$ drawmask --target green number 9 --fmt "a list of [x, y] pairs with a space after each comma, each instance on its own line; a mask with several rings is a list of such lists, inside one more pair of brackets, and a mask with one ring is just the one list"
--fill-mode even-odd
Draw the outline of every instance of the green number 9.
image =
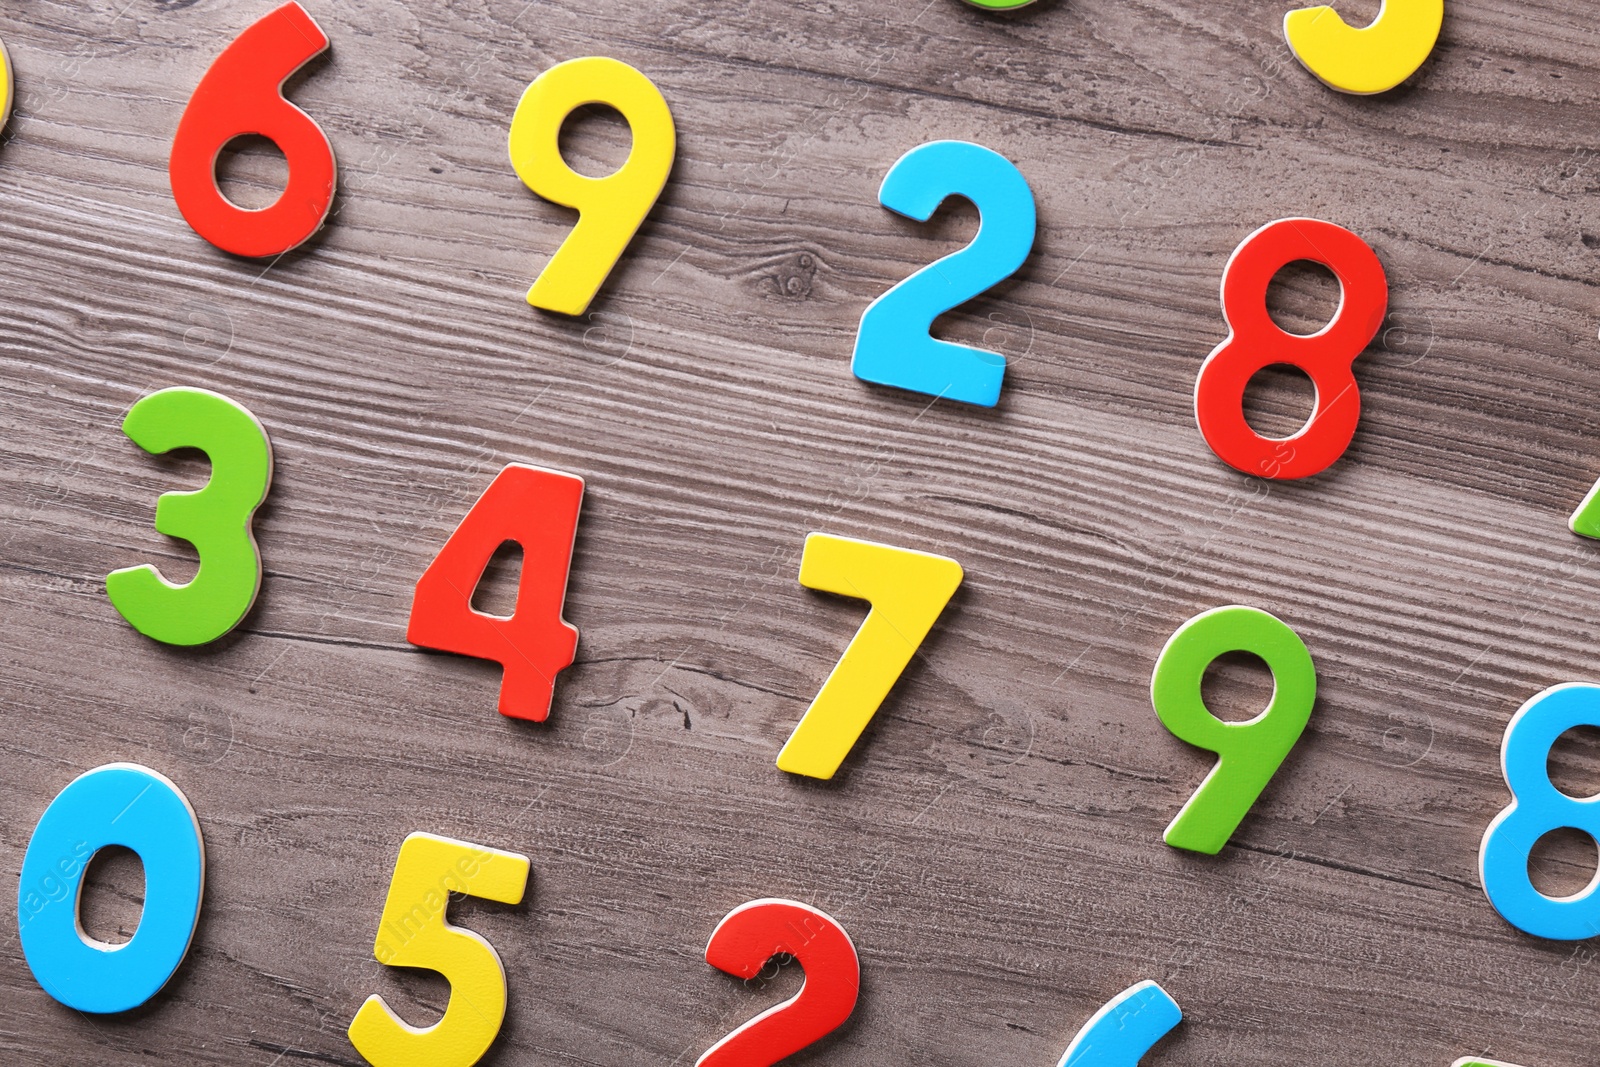
[[272, 455], [265, 429], [246, 408], [217, 393], [195, 388], [167, 388], [140, 399], [129, 411], [122, 425], [126, 435], [147, 452], [158, 454], [189, 446], [205, 452], [213, 468], [208, 482], [199, 491], [163, 494], [157, 501], [155, 527], [158, 532], [191, 542], [201, 560], [195, 578], [185, 585], [172, 584], [150, 564], [120, 569], [107, 575], [106, 592], [114, 607], [137, 631], [163, 643], [188, 646], [203, 644], [225, 635], [243, 619], [254, 602], [261, 583], [261, 560], [251, 527], [254, 513], [266, 496], [272, 475]]
[[[1164, 839], [1170, 846], [1214, 855], [1222, 849], [1300, 737], [1309, 720], [1316, 693], [1316, 671], [1303, 641], [1285, 624], [1264, 610], [1230, 605], [1203, 612], [1182, 625], [1168, 641], [1157, 661], [1151, 681], [1151, 701], [1163, 725], [1180, 740], [1219, 755], [1217, 764], [1165, 831]], [[1274, 691], [1269, 707], [1252, 719], [1239, 722], [1221, 721], [1206, 708], [1200, 688], [1207, 667], [1219, 656], [1232, 651], [1251, 652], [1264, 660], [1273, 675]]]

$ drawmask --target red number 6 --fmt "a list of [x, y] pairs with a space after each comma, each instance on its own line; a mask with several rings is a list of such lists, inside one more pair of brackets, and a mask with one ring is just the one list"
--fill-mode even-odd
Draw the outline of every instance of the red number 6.
[[[282, 96], [283, 81], [329, 46], [326, 35], [299, 4], [291, 0], [251, 25], [224, 50], [201, 79], [179, 123], [168, 162], [172, 193], [181, 213], [197, 233], [224, 251], [247, 257], [277, 256], [303, 243], [324, 223], [335, 189], [336, 167], [330, 144], [317, 122]], [[225, 198], [216, 184], [215, 163], [227, 142], [250, 133], [265, 136], [276, 144], [288, 161], [288, 186], [276, 202], [260, 211], [241, 208]]]
[[[1384, 269], [1371, 247], [1347, 229], [1325, 222], [1301, 217], [1270, 222], [1243, 240], [1224, 269], [1221, 290], [1224, 319], [1231, 333], [1202, 364], [1195, 388], [1195, 414], [1203, 437], [1220, 459], [1242, 472], [1274, 479], [1302, 478], [1321, 472], [1341, 456], [1352, 440], [1360, 415], [1360, 394], [1351, 366], [1376, 333], [1386, 314], [1388, 289]], [[1341, 285], [1342, 301], [1331, 322], [1310, 336], [1291, 335], [1275, 324], [1264, 302], [1269, 282], [1285, 266], [1300, 259], [1322, 264], [1333, 272]], [[1264, 367], [1283, 363], [1303, 370], [1315, 385], [1316, 401], [1312, 415], [1302, 430], [1285, 439], [1266, 439], [1248, 426], [1243, 413], [1243, 394], [1251, 378]]]

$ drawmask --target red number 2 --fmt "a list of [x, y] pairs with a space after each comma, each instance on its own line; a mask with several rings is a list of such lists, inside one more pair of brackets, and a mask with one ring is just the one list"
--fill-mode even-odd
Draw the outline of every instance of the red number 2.
[[[581, 477], [512, 463], [503, 469], [472, 508], [418, 581], [406, 638], [415, 645], [499, 662], [504, 669], [498, 708], [505, 716], [542, 722], [549, 716], [555, 675], [573, 662], [579, 631], [563, 619], [562, 610], [584, 486]], [[471, 597], [494, 551], [509, 540], [523, 548], [523, 561], [514, 613], [508, 617], [487, 615], [471, 608]]]
[[[1205, 441], [1224, 462], [1245, 473], [1276, 479], [1302, 478], [1319, 473], [1339, 458], [1348, 447], [1360, 417], [1360, 395], [1351, 365], [1375, 335], [1386, 314], [1388, 289], [1384, 270], [1374, 251], [1354, 233], [1331, 223], [1295, 217], [1267, 224], [1249, 236], [1234, 252], [1225, 269], [1221, 287], [1223, 314], [1231, 333], [1208, 357], [1200, 369], [1195, 391], [1195, 415]], [[1332, 321], [1314, 335], [1300, 336], [1284, 332], [1271, 318], [1264, 302], [1269, 281], [1287, 264], [1302, 260], [1320, 263], [1336, 274], [1342, 289], [1341, 304]], [[1250, 428], [1243, 415], [1244, 390], [1257, 371], [1274, 364], [1287, 364], [1303, 370], [1315, 384], [1316, 404], [1310, 419], [1298, 433], [1280, 440], [1265, 438]]]
[[[289, 76], [328, 47], [328, 38], [305, 10], [292, 0], [252, 24], [222, 52], [198, 84], [179, 123], [169, 159], [169, 175], [174, 198], [181, 213], [199, 235], [225, 251], [247, 257], [276, 256], [304, 242], [323, 224], [333, 197], [337, 172], [331, 146], [317, 122], [282, 96], [282, 85]], [[256, 133], [274, 141], [288, 162], [288, 183], [278, 201], [260, 211], [242, 208], [225, 199], [216, 182], [215, 166], [218, 155], [229, 140]]]
[[807, 905], [787, 900], [763, 899], [744, 904], [730, 912], [714, 930], [705, 952], [708, 964], [743, 979], [754, 978], [775, 955], [787, 953], [797, 959], [805, 972], [804, 984], [796, 996], [758, 1015], [727, 1035], [701, 1056], [695, 1067], [768, 1067], [826, 1036], [849, 1018], [857, 1000], [860, 982], [859, 961], [851, 939], [831, 917]]

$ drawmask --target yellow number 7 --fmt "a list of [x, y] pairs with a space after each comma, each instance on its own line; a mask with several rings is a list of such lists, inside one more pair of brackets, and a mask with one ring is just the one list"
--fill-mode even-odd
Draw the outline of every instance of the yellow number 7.
[[787, 772], [825, 779], [833, 776], [963, 580], [962, 566], [950, 558], [853, 539], [813, 533], [806, 537], [798, 580], [805, 587], [869, 601], [872, 607], [864, 622], [780, 753], [776, 765]]
[[527, 857], [424, 833], [412, 833], [402, 843], [376, 937], [375, 954], [380, 964], [428, 969], [443, 975], [452, 987], [443, 1017], [430, 1028], [413, 1027], [395, 1015], [380, 995], [369, 996], [347, 1030], [355, 1049], [375, 1067], [470, 1067], [489, 1049], [503, 1022], [507, 1001], [505, 972], [495, 949], [481, 936], [448, 923], [445, 913], [451, 892], [512, 904], [522, 901], [530, 868]]

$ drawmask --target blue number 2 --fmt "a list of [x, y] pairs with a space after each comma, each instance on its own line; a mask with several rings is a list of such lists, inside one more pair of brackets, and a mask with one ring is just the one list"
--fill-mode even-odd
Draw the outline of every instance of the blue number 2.
[[863, 380], [984, 406], [998, 404], [1006, 359], [999, 354], [929, 336], [935, 318], [975, 297], [1014, 273], [1030, 254], [1036, 233], [1036, 209], [1032, 191], [1016, 166], [992, 150], [968, 142], [938, 141], [916, 147], [899, 159], [884, 178], [879, 196], [884, 207], [919, 221], [927, 221], [947, 196], [962, 195], [980, 211], [980, 230], [968, 246], [920, 270], [879, 297], [863, 313], [852, 363], [853, 374]]

